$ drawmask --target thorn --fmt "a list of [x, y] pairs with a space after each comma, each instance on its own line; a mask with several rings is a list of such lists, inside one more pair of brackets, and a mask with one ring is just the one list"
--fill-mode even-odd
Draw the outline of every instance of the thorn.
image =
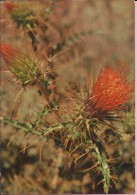
[[84, 172], [91, 170], [97, 166], [99, 164], [95, 164], [95, 165], [83, 171]]
[[58, 53], [51, 57], [50, 55], [50, 58], [51, 60], [57, 56], [61, 54], [70, 49], [71, 48], [68, 48]]
[[104, 182], [104, 179], [101, 180], [101, 181], [96, 184], [98, 185]]
[[18, 152], [22, 153], [21, 152], [25, 153], [25, 150], [29, 148], [29, 147], [33, 145], [34, 144], [29, 144], [28, 146], [24, 146], [24, 148]]
[[[117, 185], [112, 176], [110, 177], [113, 183], [117, 186]], [[118, 179], [118, 178], [117, 177], [117, 179]]]
[[80, 156], [76, 159], [75, 159], [74, 163], [76, 164], [78, 160], [90, 152], [86, 152], [88, 153], [85, 153]]
[[16, 131], [14, 135], [12, 135], [10, 140], [9, 141], [7, 145], [7, 148], [11, 143], [12, 141], [15, 136], [16, 132], [17, 133]]
[[82, 144], [78, 145], [70, 154], [71, 156], [73, 152], [74, 153], [81, 145]]

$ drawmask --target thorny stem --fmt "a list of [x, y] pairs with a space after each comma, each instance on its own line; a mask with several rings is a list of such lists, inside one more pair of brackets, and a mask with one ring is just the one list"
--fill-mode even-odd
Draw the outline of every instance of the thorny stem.
[[40, 81], [37, 80], [36, 84], [39, 90], [45, 99], [46, 106], [47, 104], [49, 107], [53, 112], [57, 120], [60, 122], [61, 120], [60, 116], [52, 110], [53, 105], [52, 104], [49, 100], [49, 99], [46, 94], [44, 89], [41, 84]]
[[46, 101], [46, 105], [47, 105], [51, 108], [50, 102], [46, 94], [44, 89], [41, 84], [40, 81], [37, 80], [36, 84], [38, 88], [42, 94]]

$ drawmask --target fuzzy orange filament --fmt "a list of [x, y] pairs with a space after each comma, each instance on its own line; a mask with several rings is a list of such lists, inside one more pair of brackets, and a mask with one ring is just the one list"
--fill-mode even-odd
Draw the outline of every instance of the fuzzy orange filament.
[[1, 54], [6, 65], [8, 65], [13, 59], [14, 61], [15, 56], [19, 53], [18, 52], [16, 49], [9, 45], [5, 44], [1, 44], [0, 47], [0, 54]]
[[94, 104], [96, 109], [99, 109], [103, 111], [107, 111], [114, 110], [119, 108], [119, 106], [124, 104], [131, 98], [131, 94], [133, 91], [133, 87], [131, 83], [129, 83], [124, 74], [126, 71], [127, 70], [121, 69], [125, 67], [123, 67], [118, 70], [116, 71], [113, 69], [109, 67], [104, 67], [93, 86], [92, 95]]
[[92, 94], [86, 98], [84, 103], [85, 107], [84, 111], [86, 115], [86, 117], [96, 117], [102, 119], [104, 115], [103, 113], [107, 113], [108, 111], [112, 111], [122, 109], [126, 102], [130, 99], [133, 92], [133, 83], [130, 83], [126, 78], [126, 72], [127, 72], [126, 68], [122, 65], [118, 70], [114, 70], [113, 68], [105, 66], [101, 71], [96, 81], [93, 85]]

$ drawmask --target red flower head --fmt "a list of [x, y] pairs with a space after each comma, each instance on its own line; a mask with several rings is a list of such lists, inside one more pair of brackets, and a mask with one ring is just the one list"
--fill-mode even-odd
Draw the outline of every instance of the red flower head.
[[91, 96], [86, 98], [85, 105], [85, 111], [88, 113], [96, 113], [95, 115], [97, 116], [101, 114], [103, 111], [103, 113], [109, 111], [117, 110], [121, 108], [120, 106], [124, 105], [131, 97], [131, 95], [133, 91], [133, 87], [132, 83], [129, 83], [127, 79], [125, 74], [127, 71], [123, 65], [117, 70], [114, 70], [113, 68], [105, 66], [101, 71], [95, 83], [94, 83]]
[[109, 67], [104, 67], [97, 79], [97, 80], [93, 86], [92, 94], [93, 100], [94, 103], [96, 108], [101, 110], [106, 111], [117, 109], [120, 107], [118, 106], [125, 104], [130, 98], [133, 91], [133, 86], [129, 83], [125, 77], [126, 69], [125, 71], [124, 66], [122, 66], [119, 70], [115, 71], [115, 70]]
[[15, 3], [11, 2], [5, 2], [4, 5], [6, 9], [10, 12], [17, 6]]

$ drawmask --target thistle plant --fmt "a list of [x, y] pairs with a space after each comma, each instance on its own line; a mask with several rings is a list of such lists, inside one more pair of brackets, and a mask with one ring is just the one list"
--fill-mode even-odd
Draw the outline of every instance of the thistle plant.
[[[121, 122], [121, 118], [118, 114], [120, 110], [125, 109], [125, 103], [132, 97], [133, 89], [133, 83], [128, 82], [125, 75], [126, 71], [125, 67], [122, 65], [118, 70], [114, 70], [114, 69], [106, 66], [102, 69], [96, 81], [94, 82], [92, 90], [91, 95], [89, 89], [83, 89], [83, 93], [72, 92], [72, 95], [70, 101], [73, 101], [73, 109], [71, 105], [70, 107], [73, 111], [73, 116], [70, 117], [72, 121], [67, 124], [66, 129], [64, 141], [65, 147], [71, 152], [75, 149], [77, 145], [83, 148], [84, 143], [84, 148], [89, 151], [85, 154], [90, 153], [94, 154], [95, 158], [97, 159], [97, 163], [88, 169], [83, 171], [89, 171], [93, 169], [93, 168], [97, 170], [102, 173], [103, 177], [102, 181], [104, 186], [104, 192], [108, 193], [111, 178], [114, 183], [113, 177], [109, 168], [109, 162], [112, 157], [109, 157], [109, 154], [107, 150], [111, 145], [109, 141], [108, 142], [108, 137], [112, 139], [116, 139], [116, 137], [122, 137], [122, 133], [114, 125], [110, 125], [112, 121], [117, 121]], [[110, 128], [113, 133], [106, 131], [107, 127]], [[82, 93], [84, 95], [82, 98]], [[101, 124], [103, 125], [101, 128]]]
[[35, 19], [33, 11], [29, 9], [26, 9], [25, 5], [21, 4], [22, 5], [11, 2], [5, 2], [4, 5], [6, 9], [10, 12], [11, 16], [11, 17], [15, 23], [16, 23], [18, 27], [22, 26], [24, 28], [28, 30], [32, 30], [37, 23], [36, 19]]
[[[63, 145], [64, 149], [71, 153], [76, 150], [79, 151], [79, 155], [78, 159], [83, 158], [82, 150], [87, 155], [92, 153], [96, 161], [95, 165], [83, 171], [84, 172], [92, 170], [93, 168], [97, 170], [103, 177], [102, 181], [104, 186], [104, 192], [108, 193], [110, 185], [110, 180], [114, 181], [109, 166], [109, 162], [111, 159], [107, 151], [107, 147], [110, 147], [110, 143], [107, 139], [108, 133], [102, 126], [102, 130], [99, 124], [103, 124], [106, 127], [111, 127], [113, 134], [108, 135], [116, 139], [112, 136], [122, 136], [120, 132], [115, 129], [115, 127], [111, 126], [110, 122], [121, 118], [118, 115], [118, 111], [123, 109], [126, 102], [130, 99], [133, 92], [133, 84], [128, 82], [125, 76], [125, 70], [123, 65], [118, 70], [105, 66], [100, 73], [96, 81], [94, 82], [92, 90], [91, 95], [88, 89], [82, 89], [83, 93], [76, 92], [72, 91], [71, 98], [73, 101], [73, 109], [72, 105], [66, 107], [70, 110], [72, 108], [72, 112], [67, 111], [68, 118], [65, 122], [63, 118], [59, 114], [55, 113], [54, 108], [50, 102], [46, 95], [45, 90], [40, 82], [38, 84], [39, 77], [41, 77], [40, 71], [35, 62], [30, 58], [24, 55], [22, 52], [15, 49], [11, 46], [2, 44], [0, 50], [5, 64], [8, 68], [14, 75], [17, 79], [21, 81], [23, 85], [37, 85], [44, 96], [49, 107], [45, 107], [41, 116], [43, 117], [43, 114], [47, 114], [51, 111], [54, 113], [59, 123], [54, 126], [54, 125], [43, 127], [41, 125], [41, 131], [37, 132], [41, 118], [36, 120], [33, 124], [27, 124], [5, 118], [5, 123], [8, 123], [18, 128], [22, 128], [26, 132], [38, 135], [45, 137], [51, 138], [55, 141], [58, 137], [57, 147], [61, 144]], [[76, 162], [78, 158], [74, 158], [74, 162]], [[57, 136], [53, 135], [57, 133]], [[74, 93], [76, 95], [73, 97]], [[61, 105], [59, 105], [60, 110]]]
[[[84, 37], [88, 35], [92, 36], [99, 33], [91, 29], [83, 30], [73, 33], [73, 22], [71, 23], [64, 21], [64, 27], [62, 24], [63, 16], [60, 12], [54, 13], [54, 9], [59, 9], [61, 5], [57, 8], [58, 2], [48, 0], [39, 2], [42, 6], [46, 5], [46, 12], [36, 14], [34, 10], [24, 2], [12, 2], [8, 1], [4, 2], [4, 9], [9, 13], [10, 19], [16, 24], [16, 28], [20, 28], [31, 40], [31, 47], [30, 51], [25, 51], [24, 47], [17, 47], [13, 44], [1, 43], [0, 48], [0, 53], [2, 70], [8, 70], [15, 79], [14, 85], [22, 84], [18, 86], [24, 91], [29, 92], [30, 88], [36, 90], [37, 98], [37, 103], [32, 101], [32, 105], [41, 103], [41, 109], [31, 112], [35, 112], [34, 117], [30, 114], [22, 119], [18, 115], [2, 116], [1, 120], [3, 128], [10, 128], [10, 135], [14, 131], [13, 136], [6, 138], [6, 143], [8, 147], [15, 145], [13, 137], [24, 133], [25, 142], [22, 137], [22, 145], [18, 146], [20, 153], [23, 151], [26, 160], [30, 146], [33, 150], [33, 138], [35, 137], [37, 141], [36, 148], [40, 147], [39, 152], [40, 160], [34, 157], [32, 178], [23, 175], [23, 169], [21, 168], [22, 173], [21, 177], [18, 170], [13, 173], [15, 180], [20, 177], [20, 182], [16, 191], [23, 185], [34, 192], [49, 193], [97, 193], [99, 189], [106, 194], [111, 192], [111, 188], [116, 189], [121, 187], [117, 176], [123, 179], [119, 172], [114, 169], [119, 166], [121, 162], [116, 160], [120, 157], [122, 149], [118, 150], [118, 144], [122, 148], [123, 140], [129, 135], [133, 134], [134, 123], [131, 119], [128, 111], [134, 92], [134, 82], [128, 80], [128, 75], [131, 67], [122, 62], [118, 65], [102, 66], [98, 72], [98, 76], [93, 79], [89, 71], [87, 74], [85, 66], [81, 70], [81, 57], [79, 54], [85, 46], [83, 42], [81, 49], [75, 45]], [[74, 79], [74, 75], [69, 77], [70, 66], [69, 60], [73, 60], [74, 66], [73, 72], [77, 75]], [[62, 96], [58, 91], [58, 80], [65, 86]], [[80, 58], [78, 62], [74, 60], [75, 54]], [[64, 10], [69, 11], [69, 1], [68, 6]], [[78, 64], [78, 70], [74, 67], [76, 63]], [[32, 187], [32, 183], [36, 187], [36, 191]], [[9, 176], [9, 183], [13, 181]], [[83, 78], [80, 74], [80, 70], [84, 76]], [[91, 58], [88, 62], [92, 65]], [[21, 193], [23, 193], [23, 187], [21, 187]], [[44, 103], [40, 100], [44, 98]], [[15, 161], [19, 161], [18, 156]], [[59, 23], [56, 23], [59, 17]], [[64, 75], [65, 79], [61, 79]], [[66, 63], [69, 66], [65, 67]], [[60, 70], [63, 72], [62, 76]], [[31, 157], [30, 161], [32, 165]]]
[[11, 17], [14, 23], [16, 23], [16, 24], [18, 28], [22, 27], [28, 35], [32, 41], [32, 43], [34, 51], [37, 51], [37, 47], [36, 44], [38, 41], [36, 37], [37, 33], [35, 29], [35, 27], [39, 26], [41, 23], [41, 21], [37, 19], [34, 13], [31, 9], [27, 9], [29, 8], [24, 4], [20, 3], [19, 4], [11, 2], [5, 2], [4, 5], [7, 10], [8, 10]]
[[[26, 53], [11, 46], [6, 44], [1, 44], [0, 49], [0, 53], [3, 59], [4, 64], [5, 68], [11, 72], [16, 78], [18, 80], [21, 82], [23, 87], [30, 86], [37, 86], [38, 90], [39, 93], [43, 95], [46, 101], [46, 104], [51, 107], [52, 105], [49, 101], [48, 96], [50, 95], [51, 91], [49, 87], [51, 82], [46, 79], [44, 74], [43, 76], [40, 68], [40, 64], [38, 67], [38, 62], [31, 57]], [[48, 75], [48, 70], [47, 73]]]

